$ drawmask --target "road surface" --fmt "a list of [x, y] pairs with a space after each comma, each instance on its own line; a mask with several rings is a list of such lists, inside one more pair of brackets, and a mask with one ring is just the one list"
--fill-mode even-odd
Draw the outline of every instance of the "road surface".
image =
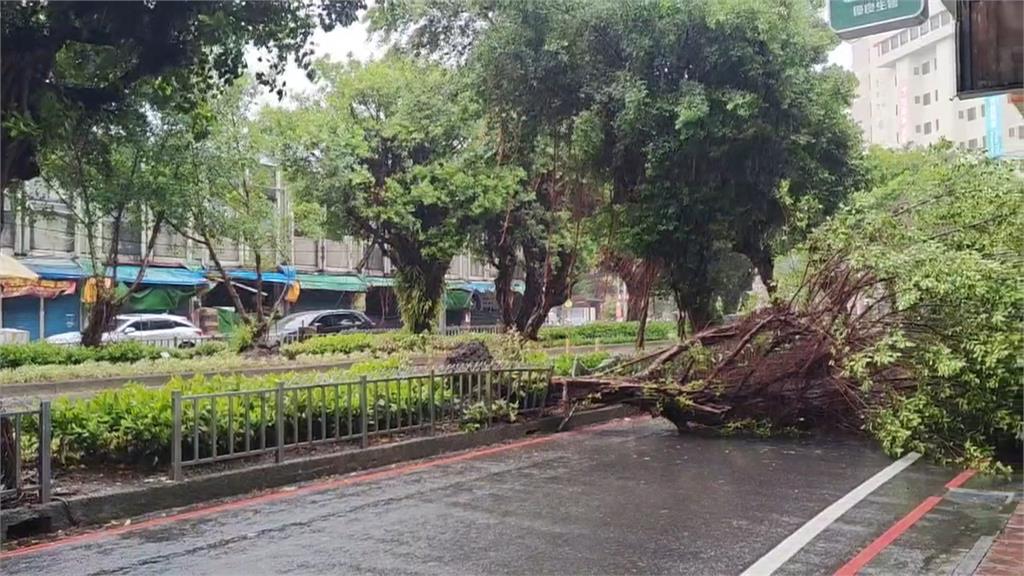
[[[821, 513], [883, 470], [892, 470], [893, 462], [868, 443], [831, 439], [759, 440], [680, 436], [664, 421], [641, 418], [392, 470], [307, 485], [177, 516], [138, 522], [118, 532], [100, 531], [0, 555], [0, 572], [6, 576], [76, 574], [400, 574], [739, 574], [762, 559], [778, 559], [780, 543], [793, 544], [777, 574], [832, 574], [930, 496], [939, 495], [941, 502], [891, 545], [878, 550], [863, 572], [883, 574], [952, 573], [984, 535], [995, 534], [1009, 510], [1006, 500], [1014, 495], [974, 477], [981, 489], [948, 489], [944, 486], [960, 472], [917, 462], [901, 469], [834, 521], [822, 526]], [[819, 531], [807, 542], [799, 539], [809, 524]]]

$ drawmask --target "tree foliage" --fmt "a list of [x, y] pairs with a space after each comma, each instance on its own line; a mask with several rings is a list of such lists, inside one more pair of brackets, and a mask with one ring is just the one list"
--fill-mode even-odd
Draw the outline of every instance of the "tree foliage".
[[305, 128], [304, 140], [293, 150], [290, 165], [303, 187], [303, 196], [325, 207], [326, 229], [336, 235], [353, 234], [379, 246], [395, 267], [396, 289], [405, 326], [415, 332], [431, 331], [440, 315], [444, 276], [454, 256], [466, 246], [475, 223], [499, 211], [520, 177], [518, 170], [496, 167], [482, 143], [479, 105], [455, 73], [442, 67], [395, 55], [370, 64], [323, 65], [322, 71], [330, 86], [323, 98], [295, 111], [291, 117]]
[[138, 81], [153, 82], [158, 93], [187, 111], [212, 91], [238, 77], [245, 68], [244, 51], [250, 45], [268, 51], [270, 74], [260, 73], [258, 80], [274, 86], [276, 77], [291, 59], [307, 67], [313, 55], [307, 41], [318, 27], [326, 30], [350, 24], [365, 5], [361, 0], [336, 0], [328, 2], [305, 0], [222, 2], [128, 1], [55, 2], [30, 0], [5, 4], [0, 17], [2, 40], [2, 146], [4, 153], [0, 190], [13, 180], [29, 180], [39, 172], [34, 136], [45, 98], [54, 96], [92, 113], [127, 99]]
[[[277, 186], [274, 162], [265, 155], [268, 146], [265, 134], [249, 115], [256, 96], [256, 85], [248, 78], [243, 78], [203, 104], [199, 115], [166, 114], [159, 119], [171, 142], [161, 162], [177, 167], [178, 188], [172, 201], [162, 208], [170, 226], [207, 254], [237, 312], [248, 325], [254, 340], [258, 343], [281, 307], [287, 291], [282, 290], [274, 297], [264, 298], [264, 273], [290, 260], [291, 218], [282, 212], [281, 205], [287, 198]], [[255, 294], [250, 298], [244, 297], [229, 279], [231, 272], [225, 263], [236, 259], [238, 254], [244, 255], [245, 263], [255, 270]]]
[[[581, 90], [582, 70], [566, 49], [575, 2], [509, 3], [428, 1], [389, 3], [372, 11], [373, 28], [391, 35], [405, 51], [424, 54], [462, 67], [483, 107], [497, 165], [518, 168], [526, 175], [516, 193], [509, 197], [503, 209], [482, 222], [478, 232], [482, 240], [480, 249], [497, 270], [496, 293], [505, 326], [533, 339], [551, 309], [567, 300], [586, 263], [593, 255], [593, 214], [602, 201], [604, 186], [583, 161], [577, 128], [585, 97]], [[512, 293], [512, 282], [514, 273], [522, 271], [526, 288], [520, 298]]]
[[959, 464], [987, 467], [999, 451], [1018, 454], [1024, 428], [1022, 417], [1024, 397], [1020, 371], [1021, 351], [1024, 347], [1024, 284], [1021, 272], [1021, 256], [1024, 252], [1024, 189], [1020, 162], [984, 160], [973, 156], [959, 156], [948, 147], [922, 152], [875, 151], [870, 157], [874, 187], [851, 198], [850, 207], [811, 236], [812, 257], [841, 253], [857, 269], [869, 271], [885, 282], [878, 288], [895, 298], [891, 309], [876, 312], [900, 317], [900, 325], [873, 348], [858, 355], [846, 368], [867, 387], [872, 385], [870, 375], [888, 366], [904, 370], [915, 384], [912, 393], [896, 398], [892, 406], [875, 414], [870, 429], [888, 451], [898, 454], [914, 449]]
[[[133, 291], [139, 286], [158, 235], [166, 219], [166, 207], [173, 202], [178, 188], [179, 167], [164, 161], [170, 138], [151, 121], [152, 109], [145, 104], [144, 93], [138, 93], [115, 109], [96, 113], [57, 98], [49, 98], [43, 105], [45, 122], [38, 151], [42, 177], [24, 187], [24, 207], [31, 217], [46, 220], [48, 213], [57, 212], [67, 215], [75, 230], [82, 230], [95, 295], [83, 333], [83, 344], [97, 345], [110, 322]], [[117, 275], [118, 257], [128, 247], [139, 249], [143, 265], [127, 290], [118, 290]]]
[[590, 96], [589, 118], [599, 130], [589, 154], [610, 183], [618, 217], [612, 219], [613, 235], [621, 235], [635, 256], [664, 260], [677, 300], [698, 328], [711, 319], [711, 269], [714, 252], [721, 243], [748, 257], [770, 285], [772, 273], [772, 249], [783, 231], [797, 231], [821, 220], [857, 182], [858, 138], [845, 110], [853, 93], [849, 75], [823, 64], [835, 39], [804, 0], [767, 3], [741, 0], [706, 3], [598, 3], [578, 13], [571, 57], [589, 74], [584, 89]]

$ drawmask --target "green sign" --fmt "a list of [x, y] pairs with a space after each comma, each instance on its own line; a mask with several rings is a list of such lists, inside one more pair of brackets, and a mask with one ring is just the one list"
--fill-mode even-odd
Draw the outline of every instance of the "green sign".
[[829, 0], [830, 25], [840, 38], [851, 39], [908, 27], [922, 23], [928, 19], [928, 0]]

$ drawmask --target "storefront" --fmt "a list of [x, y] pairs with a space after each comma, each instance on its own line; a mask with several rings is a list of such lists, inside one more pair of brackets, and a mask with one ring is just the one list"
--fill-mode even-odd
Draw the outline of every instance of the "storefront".
[[20, 262], [39, 275], [39, 280], [3, 280], [0, 284], [2, 291], [0, 295], [0, 321], [3, 327], [27, 331], [31, 340], [35, 340], [59, 333], [79, 330], [81, 321], [80, 300], [78, 294], [82, 272], [78, 264], [70, 260], [25, 259]]

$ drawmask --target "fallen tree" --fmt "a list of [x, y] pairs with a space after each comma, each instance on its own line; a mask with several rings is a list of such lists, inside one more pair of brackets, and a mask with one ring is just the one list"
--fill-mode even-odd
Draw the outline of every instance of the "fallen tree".
[[849, 207], [812, 236], [807, 245], [808, 266], [802, 278], [783, 292], [790, 295], [731, 324], [707, 329], [671, 348], [618, 366], [613, 372], [561, 379], [573, 401], [634, 403], [651, 409], [683, 430], [749, 428], [756, 431], [838, 429], [869, 433], [894, 456], [913, 450], [943, 462], [980, 468], [1006, 470], [1000, 460], [1020, 457], [1023, 432], [1024, 392], [1020, 375], [1021, 351], [1024, 347], [1024, 286], [1020, 272], [1020, 254], [1024, 253], [1024, 187], [1015, 164], [962, 157], [941, 149], [882, 158], [885, 177], [873, 190], [855, 195]]
[[879, 295], [868, 304], [866, 298], [880, 285], [870, 273], [853, 271], [838, 260], [806, 284], [804, 303], [783, 302], [755, 312], [732, 324], [707, 329], [672, 347], [616, 367], [613, 373], [559, 379], [568, 386], [570, 399], [606, 402], [627, 402], [651, 408], [681, 429], [733, 427], [747, 423], [765, 423], [774, 428], [829, 428], [862, 429], [870, 409], [883, 405], [888, 393], [898, 393], [909, 384], [902, 371], [888, 366], [872, 376], [875, 385], [865, 390], [843, 367], [853, 358], [876, 345], [899, 319], [892, 311], [889, 295]]

